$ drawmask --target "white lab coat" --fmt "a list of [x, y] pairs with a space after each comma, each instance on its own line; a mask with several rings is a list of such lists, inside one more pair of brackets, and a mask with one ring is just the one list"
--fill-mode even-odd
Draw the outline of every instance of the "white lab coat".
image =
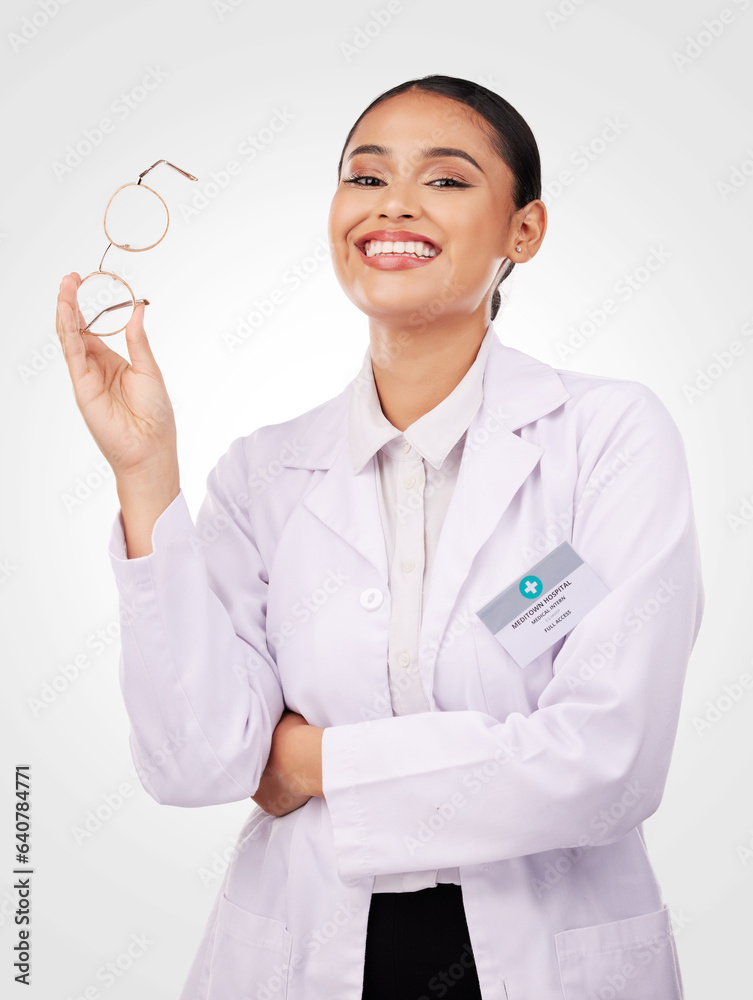
[[[393, 717], [386, 669], [390, 593], [373, 460], [355, 477], [349, 465], [346, 418], [349, 387], [307, 413], [234, 440], [207, 479], [208, 492], [194, 526], [182, 492], [156, 522], [151, 555], [127, 561], [119, 512], [113, 527], [111, 558], [121, 598], [122, 638], [121, 685], [131, 724], [131, 749], [144, 786], [159, 803], [197, 807], [245, 799], [255, 793], [284, 704], [323, 728], [323, 796], [280, 818], [252, 805], [180, 1000], [360, 1000], [370, 894], [375, 874], [457, 866], [483, 1000], [679, 1000], [682, 989], [670, 916], [648, 858], [640, 824], [660, 804], [672, 752], [686, 667], [700, 624], [704, 600], [685, 452], [676, 424], [656, 394], [641, 383], [559, 370], [501, 343], [495, 331], [485, 374], [483, 402], [470, 425], [457, 483], [443, 528], [421, 629], [420, 671], [432, 711]], [[567, 540], [611, 591], [570, 633], [521, 669], [474, 613], [560, 543]], [[427, 998], [452, 989], [428, 983]]]

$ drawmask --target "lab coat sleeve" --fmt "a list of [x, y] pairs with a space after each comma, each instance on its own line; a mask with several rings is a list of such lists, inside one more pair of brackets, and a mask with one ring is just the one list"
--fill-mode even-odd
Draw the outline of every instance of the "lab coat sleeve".
[[579, 422], [577, 483], [574, 490], [572, 546], [611, 590], [565, 637], [553, 662], [553, 673], [530, 716], [515, 711], [502, 720], [471, 710], [420, 713], [324, 728], [322, 744], [323, 791], [331, 819], [340, 875], [344, 878], [490, 862], [548, 850], [615, 842], [655, 811], [663, 794], [675, 736], [687, 663], [699, 629], [704, 603], [698, 546], [685, 453], [679, 430], [658, 396], [640, 383], [627, 381], [596, 390], [603, 396]]
[[269, 754], [272, 734], [284, 707], [276, 666], [267, 649], [265, 625], [267, 576], [248, 519], [248, 474], [243, 437], [234, 441], [207, 478], [207, 493], [194, 524], [182, 490], [155, 522], [150, 555], [128, 559], [120, 509], [112, 528], [109, 552], [118, 590], [121, 631], [120, 685], [131, 724], [130, 748], [139, 778], [150, 795], [163, 805], [198, 806], [237, 801], [255, 794]]

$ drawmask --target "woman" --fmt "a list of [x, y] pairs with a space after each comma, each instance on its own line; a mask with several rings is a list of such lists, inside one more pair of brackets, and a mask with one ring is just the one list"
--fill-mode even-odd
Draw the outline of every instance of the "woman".
[[194, 524], [180, 488], [172, 410], [137, 307], [126, 331], [130, 365], [75, 322], [77, 273], [64, 277], [59, 298], [58, 325], [79, 408], [116, 475], [119, 502], [109, 551], [122, 603], [121, 685], [131, 721], [131, 749], [146, 790], [160, 803], [191, 806], [255, 799], [181, 998], [286, 997], [295, 1000], [473, 997], [489, 1000], [582, 1000], [587, 997], [682, 998], [671, 920], [647, 856], [641, 823], [660, 803], [670, 761], [686, 665], [700, 625], [703, 592], [685, 453], [677, 428], [658, 396], [641, 383], [559, 370], [502, 344], [494, 328], [501, 280], [537, 253], [546, 229], [537, 144], [519, 113], [497, 95], [469, 81], [433, 75], [381, 94], [358, 119], [345, 142], [328, 224], [333, 264], [344, 293], [369, 317], [370, 345], [359, 373], [338, 396], [293, 419], [235, 439], [207, 479], [207, 496]]

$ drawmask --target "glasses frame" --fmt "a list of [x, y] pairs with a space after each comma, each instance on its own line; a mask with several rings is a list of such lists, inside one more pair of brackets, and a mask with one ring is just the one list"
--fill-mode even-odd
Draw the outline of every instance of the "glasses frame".
[[[93, 323], [103, 315], [108, 312], [129, 307], [134, 309], [137, 304], [150, 304], [148, 299], [136, 299], [130, 285], [121, 277], [113, 272], [103, 270], [102, 267], [106, 253], [113, 246], [131, 252], [144, 252], [158, 245], [164, 238], [169, 227], [170, 219], [168, 206], [159, 193], [147, 185], [142, 183], [143, 177], [160, 164], [165, 164], [178, 172], [188, 179], [194, 181], [199, 180], [195, 176], [164, 159], [160, 159], [140, 174], [136, 182], [129, 182], [118, 188], [108, 201], [104, 215], [104, 229], [108, 242], [100, 261], [99, 268], [82, 278], [81, 285], [89, 278], [99, 275], [105, 275], [121, 283], [127, 290], [131, 298], [130, 302], [125, 302], [107, 307], [94, 316], [80, 332], [100, 337], [112, 336], [123, 331], [126, 327], [127, 323], [117, 330], [110, 333], [94, 333], [90, 328]], [[135, 248], [127, 244], [120, 244], [113, 240], [107, 230], [107, 212], [112, 202], [119, 192], [130, 186], [140, 186], [154, 194], [163, 205], [166, 215], [166, 225], [162, 236], [150, 246]]]

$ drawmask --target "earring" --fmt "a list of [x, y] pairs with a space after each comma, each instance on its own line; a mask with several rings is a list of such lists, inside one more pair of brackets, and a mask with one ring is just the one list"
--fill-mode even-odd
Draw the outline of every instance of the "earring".
[[515, 248], [517, 252], [522, 252], [522, 248], [520, 246], [516, 246], [516, 248]]

